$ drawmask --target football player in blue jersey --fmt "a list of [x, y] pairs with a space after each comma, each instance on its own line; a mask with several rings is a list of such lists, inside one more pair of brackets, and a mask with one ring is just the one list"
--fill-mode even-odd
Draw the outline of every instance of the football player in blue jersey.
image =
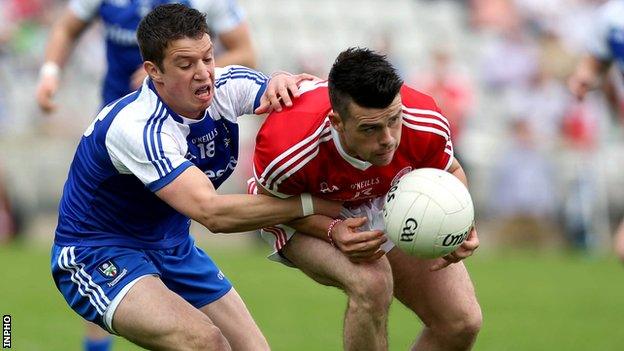
[[41, 69], [36, 95], [39, 106], [45, 112], [53, 112], [56, 107], [53, 98], [60, 85], [59, 74], [60, 69], [65, 64], [75, 43], [85, 29], [98, 18], [102, 20], [105, 35], [107, 68], [101, 91], [103, 106], [129, 93], [139, 87], [146, 75], [142, 67], [142, 62], [136, 39], [136, 29], [139, 22], [150, 10], [161, 4], [175, 2], [183, 3], [206, 14], [211, 36], [218, 38], [222, 52], [216, 56], [216, 64], [220, 67], [232, 64], [238, 64], [254, 68], [256, 61], [256, 57], [251, 41], [247, 23], [242, 10], [233, 0], [70, 0], [62, 15], [54, 25], [46, 48], [45, 61]]
[[52, 272], [57, 287], [73, 310], [86, 319], [145, 348], [180, 350], [268, 350], [267, 342], [250, 315], [241, 299], [225, 276], [204, 252], [196, 246], [189, 232], [191, 218], [215, 232], [240, 232], [284, 222], [314, 213], [338, 215], [340, 204], [320, 200], [305, 194], [300, 197], [282, 200], [260, 195], [218, 195], [215, 190], [233, 171], [238, 158], [238, 128], [235, 118], [263, 107], [298, 94], [295, 83], [308, 75], [292, 76], [281, 74], [271, 79], [256, 71], [240, 66], [215, 67], [213, 48], [203, 14], [180, 4], [161, 5], [148, 14], [139, 25], [137, 35], [148, 77], [138, 90], [106, 106], [86, 130], [77, 148], [62, 195], [51, 260]]
[[[70, 0], [60, 17], [54, 25], [47, 46], [44, 64], [41, 69], [36, 94], [37, 101], [42, 111], [52, 113], [57, 107], [54, 101], [54, 96], [60, 86], [60, 71], [67, 60], [75, 43], [86, 29], [99, 18], [103, 21], [106, 48], [107, 70], [101, 89], [102, 104], [106, 105], [138, 88], [146, 76], [136, 38], [136, 29], [140, 20], [148, 12], [159, 4], [174, 2], [184, 3], [206, 13], [210, 34], [218, 39], [221, 49], [216, 58], [216, 65], [220, 67], [232, 64], [238, 64], [254, 68], [257, 61], [251, 42], [248, 26], [243, 11], [234, 0]], [[106, 332], [94, 325], [88, 325], [85, 346], [85, 351], [105, 351], [110, 349], [111, 340]]]
[[600, 79], [604, 78], [608, 70], [615, 63], [624, 77], [624, 20], [624, 0], [609, 0], [598, 9], [594, 23], [591, 39], [588, 43], [588, 52], [577, 66], [575, 72], [569, 79], [568, 84], [571, 91], [577, 98], [583, 99], [589, 90], [598, 86]]
[[[623, 78], [624, 75], [624, 0], [610, 0], [603, 4], [597, 11], [594, 23], [592, 39], [589, 43], [588, 52], [578, 64], [574, 73], [567, 82], [572, 93], [580, 100], [584, 99], [588, 91], [599, 86], [600, 80], [606, 77], [610, 67], [613, 65], [617, 66]], [[624, 261], [624, 218], [616, 229], [615, 241], [614, 245], [616, 254]], [[616, 103], [616, 111], [624, 105]]]

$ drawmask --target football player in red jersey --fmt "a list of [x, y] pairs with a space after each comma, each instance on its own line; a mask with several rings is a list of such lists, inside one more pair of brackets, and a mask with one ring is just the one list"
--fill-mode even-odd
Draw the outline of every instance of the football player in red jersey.
[[461, 260], [471, 255], [479, 244], [476, 230], [472, 230], [466, 241], [454, 252], [443, 258], [428, 260], [409, 256], [398, 249], [385, 236], [381, 211], [385, 195], [393, 183], [410, 170], [426, 167], [445, 169], [466, 183], [466, 177], [460, 164], [454, 157], [448, 122], [430, 97], [404, 85], [386, 58], [367, 49], [351, 48], [341, 53], [333, 65], [327, 82], [309, 82], [299, 88], [303, 93], [290, 108], [269, 115], [257, 136], [254, 164], [255, 181], [250, 181], [249, 190], [286, 197], [307, 193], [328, 199], [343, 201], [344, 207], [339, 220], [315, 215], [283, 225], [263, 229], [262, 236], [271, 243], [275, 251], [270, 258], [298, 268], [319, 283], [340, 288], [349, 296], [344, 325], [344, 346], [346, 350], [387, 350], [387, 314], [393, 295], [417, 314], [426, 326], [417, 338], [413, 350], [465, 350], [471, 348], [481, 327], [482, 316], [468, 272]]

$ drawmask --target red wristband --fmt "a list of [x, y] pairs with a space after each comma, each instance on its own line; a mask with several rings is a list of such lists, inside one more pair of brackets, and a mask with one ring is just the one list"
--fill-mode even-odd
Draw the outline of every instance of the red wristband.
[[329, 243], [333, 246], [336, 247], [335, 243], [332, 236], [332, 232], [335, 226], [336, 225], [341, 222], [342, 222], [342, 219], [334, 219], [329, 225], [327, 231], [327, 235]]

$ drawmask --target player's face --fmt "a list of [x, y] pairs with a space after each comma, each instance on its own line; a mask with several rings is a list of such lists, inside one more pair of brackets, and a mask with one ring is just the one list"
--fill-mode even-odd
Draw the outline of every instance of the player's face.
[[167, 105], [180, 115], [189, 118], [201, 118], [206, 108], [211, 104], [214, 93], [214, 73], [215, 69], [212, 44], [209, 35], [205, 34], [200, 39], [190, 38], [184, 38], [172, 41], [166, 49], [163, 64], [163, 71], [158, 70], [157, 78], [151, 75], [158, 88], [158, 92]]
[[349, 107], [350, 114], [348, 118], [342, 119], [336, 126], [341, 136], [341, 141], [346, 152], [353, 156], [362, 160], [367, 161], [374, 165], [381, 166], [389, 164], [392, 160], [401, 138], [401, 125], [402, 105], [400, 95], [398, 93], [394, 100], [388, 107], [383, 109], [369, 108], [362, 107], [352, 102]]

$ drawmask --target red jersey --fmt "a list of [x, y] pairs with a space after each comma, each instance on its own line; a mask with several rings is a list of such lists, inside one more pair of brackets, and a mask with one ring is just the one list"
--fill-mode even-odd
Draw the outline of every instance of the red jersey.
[[432, 98], [404, 85], [400, 91], [402, 102], [402, 137], [390, 165], [376, 166], [348, 155], [341, 146], [338, 134], [332, 127], [328, 115], [331, 110], [327, 82], [316, 82], [300, 89], [306, 91], [296, 100], [291, 108], [286, 108], [279, 112], [272, 112], [266, 119], [257, 136], [254, 158], [254, 174], [257, 183], [276, 196], [283, 197], [306, 193], [327, 199], [347, 202], [347, 206], [357, 205], [369, 199], [385, 195], [393, 182], [411, 170], [428, 167], [448, 169], [453, 159], [453, 152], [448, 121], [440, 112]]

